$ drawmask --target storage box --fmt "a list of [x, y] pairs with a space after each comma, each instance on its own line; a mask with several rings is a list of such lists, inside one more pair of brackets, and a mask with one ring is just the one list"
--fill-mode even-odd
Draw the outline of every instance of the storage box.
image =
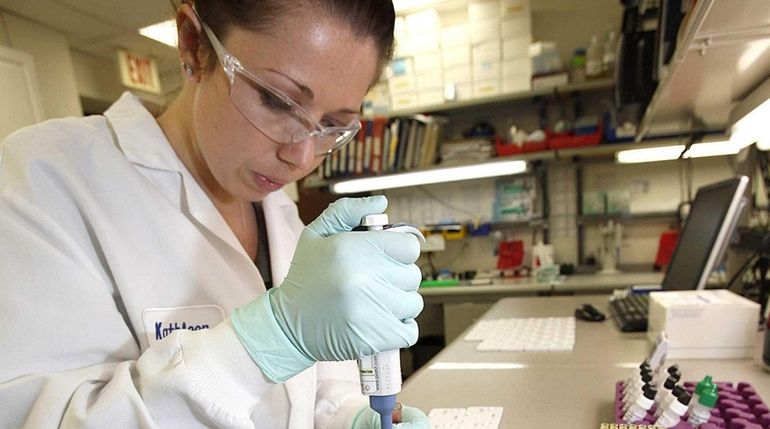
[[422, 72], [431, 71], [442, 68], [441, 56], [441, 52], [437, 49], [436, 51], [426, 52], [418, 54], [413, 57], [414, 68], [416, 75]]
[[486, 41], [495, 40], [499, 40], [501, 37], [499, 20], [494, 19], [491, 20], [475, 22], [471, 22], [469, 27], [470, 29], [470, 39], [472, 44], [480, 43]]
[[499, 80], [501, 75], [501, 65], [499, 61], [492, 61], [478, 62], [474, 61], [473, 70], [473, 81], [483, 81], [492, 79]]
[[491, 0], [487, 1], [475, 2], [468, 4], [468, 19], [471, 23], [479, 21], [484, 21], [498, 18], [501, 8], [501, 4], [499, 0]]
[[442, 49], [442, 64], [444, 69], [454, 68], [460, 66], [470, 66], [471, 51], [469, 47], [461, 47], [459, 48]]
[[451, 68], [444, 68], [443, 73], [443, 77], [444, 83], [467, 83], [471, 82], [473, 78], [472, 75], [471, 67], [467, 66], [463, 66]]
[[502, 76], [521, 76], [526, 75], [528, 80], [531, 80], [532, 70], [531, 66], [531, 62], [528, 57], [523, 59], [513, 60], [504, 60], [502, 63]]
[[474, 64], [495, 61], [500, 61], [501, 57], [501, 45], [500, 41], [490, 41], [478, 44], [477, 44], [472, 47], [472, 60]]
[[442, 90], [444, 81], [443, 83], [442, 71], [439, 69], [435, 69], [433, 70], [424, 72], [416, 76], [416, 88], [418, 91], [422, 91], [436, 89]]
[[440, 88], [432, 89], [428, 90], [418, 91], [418, 106], [426, 106], [442, 104], [444, 101], [444, 95], [443, 88], [439, 87]]
[[532, 28], [531, 19], [528, 17], [522, 17], [520, 18], [508, 18], [500, 20], [500, 34], [502, 38], [531, 36]]
[[447, 101], [458, 101], [469, 100], [473, 98], [473, 85], [471, 82], [457, 83], [453, 83], [445, 83], [444, 88], [444, 99]]
[[468, 24], [462, 24], [443, 29], [441, 32], [441, 46], [444, 48], [452, 48], [470, 46], [470, 32]]
[[529, 0], [500, 0], [500, 18], [511, 18], [528, 17], [531, 15], [530, 2]]
[[502, 44], [502, 60], [514, 60], [525, 59], [530, 62], [529, 52], [531, 41], [531, 36], [527, 35], [526, 36], [512, 37], [503, 39]]
[[391, 95], [416, 90], [416, 81], [415, 76], [410, 74], [401, 76], [392, 77], [388, 79], [388, 85], [389, 91]]
[[503, 75], [502, 80], [502, 92], [505, 93], [526, 92], [531, 90], [531, 76], [528, 74], [514, 74], [512, 75]]
[[648, 338], [654, 342], [661, 331], [665, 331], [669, 339], [668, 359], [716, 359], [751, 358], [759, 324], [759, 305], [728, 290], [684, 291], [652, 292], [650, 296], [648, 323]]
[[474, 81], [473, 86], [473, 94], [474, 98], [485, 97], [499, 95], [501, 90], [500, 79], [490, 79], [492, 80], [478, 81]]
[[394, 58], [390, 63], [387, 70], [387, 74], [388, 78], [398, 77], [408, 75], [414, 75], [414, 70], [413, 61], [411, 57], [402, 57], [398, 58]]
[[427, 32], [438, 33], [441, 28], [441, 24], [438, 12], [432, 8], [406, 15], [405, 19], [406, 29], [409, 36], [412, 37], [417, 34], [425, 33]]
[[391, 94], [391, 109], [396, 110], [414, 108], [418, 106], [418, 97], [416, 91], [409, 91], [405, 92], [396, 94]]

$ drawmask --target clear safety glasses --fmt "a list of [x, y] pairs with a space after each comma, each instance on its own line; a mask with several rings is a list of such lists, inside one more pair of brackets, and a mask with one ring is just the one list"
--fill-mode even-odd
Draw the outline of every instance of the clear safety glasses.
[[312, 116], [290, 97], [261, 79], [241, 65], [238, 59], [227, 51], [208, 26], [197, 16], [219, 60], [230, 83], [230, 97], [233, 104], [251, 124], [272, 139], [280, 143], [289, 144], [310, 140], [314, 143], [316, 157], [330, 154], [354, 139], [361, 126], [357, 115], [349, 124], [334, 124], [331, 120], [327, 126], [315, 121]]

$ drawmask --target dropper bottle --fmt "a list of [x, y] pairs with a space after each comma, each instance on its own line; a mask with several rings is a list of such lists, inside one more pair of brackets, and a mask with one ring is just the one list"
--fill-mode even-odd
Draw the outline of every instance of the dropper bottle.
[[693, 406], [689, 416], [688, 421], [694, 428], [698, 428], [702, 424], [708, 422], [711, 416], [711, 409], [716, 405], [718, 398], [717, 386], [712, 384], [710, 386], [700, 392], [698, 396], [698, 401]]
[[669, 404], [654, 424], [656, 426], [660, 426], [664, 428], [671, 428], [680, 423], [682, 417], [687, 410], [691, 398], [690, 394], [685, 391], [674, 401]]
[[636, 398], [623, 416], [623, 421], [630, 424], [640, 421], [646, 416], [647, 412], [651, 407], [657, 391], [654, 386], [648, 385], [644, 385], [643, 394]]
[[715, 387], [712, 381], [712, 376], [706, 375], [695, 387], [692, 399], [690, 405], [690, 410], [692, 410], [697, 403], [698, 405], [699, 399], [699, 395], [703, 392], [709, 390], [713, 387]]
[[659, 404], [655, 412], [655, 418], [659, 417], [664, 411], [684, 393], [686, 393], [685, 389], [679, 385], [675, 385], [668, 395], [664, 396], [662, 400]]

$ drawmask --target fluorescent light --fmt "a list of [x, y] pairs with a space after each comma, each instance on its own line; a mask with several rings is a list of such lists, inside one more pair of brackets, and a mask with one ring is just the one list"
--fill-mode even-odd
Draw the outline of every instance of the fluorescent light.
[[176, 48], [178, 44], [177, 31], [175, 20], [172, 19], [145, 27], [138, 30], [141, 35]]
[[672, 160], [678, 159], [681, 155], [685, 148], [685, 145], [672, 145], [670, 146], [666, 146], [649, 148], [635, 149], [620, 151], [616, 153], [616, 161], [619, 163], [638, 163], [659, 161]]
[[736, 154], [743, 148], [740, 146], [730, 141], [724, 140], [726, 141], [720, 141], [704, 142], [692, 144], [690, 148], [683, 156], [683, 158], [695, 158], [715, 156], [732, 155]]
[[370, 191], [448, 182], [493, 177], [517, 174], [526, 171], [527, 165], [525, 161], [519, 160], [511, 160], [464, 166], [439, 168], [372, 177], [360, 178], [342, 181], [331, 184], [330, 189], [332, 193], [341, 194], [357, 193]]

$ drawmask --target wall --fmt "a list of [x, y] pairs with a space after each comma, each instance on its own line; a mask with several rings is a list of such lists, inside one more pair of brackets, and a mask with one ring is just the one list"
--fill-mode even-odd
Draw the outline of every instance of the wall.
[[11, 48], [27, 52], [33, 56], [40, 87], [45, 115], [48, 118], [82, 115], [82, 109], [78, 94], [77, 84], [74, 72], [73, 63], [68, 43], [64, 35], [46, 27], [5, 12], [0, 12], [2, 29], [0, 38], [0, 42]]

